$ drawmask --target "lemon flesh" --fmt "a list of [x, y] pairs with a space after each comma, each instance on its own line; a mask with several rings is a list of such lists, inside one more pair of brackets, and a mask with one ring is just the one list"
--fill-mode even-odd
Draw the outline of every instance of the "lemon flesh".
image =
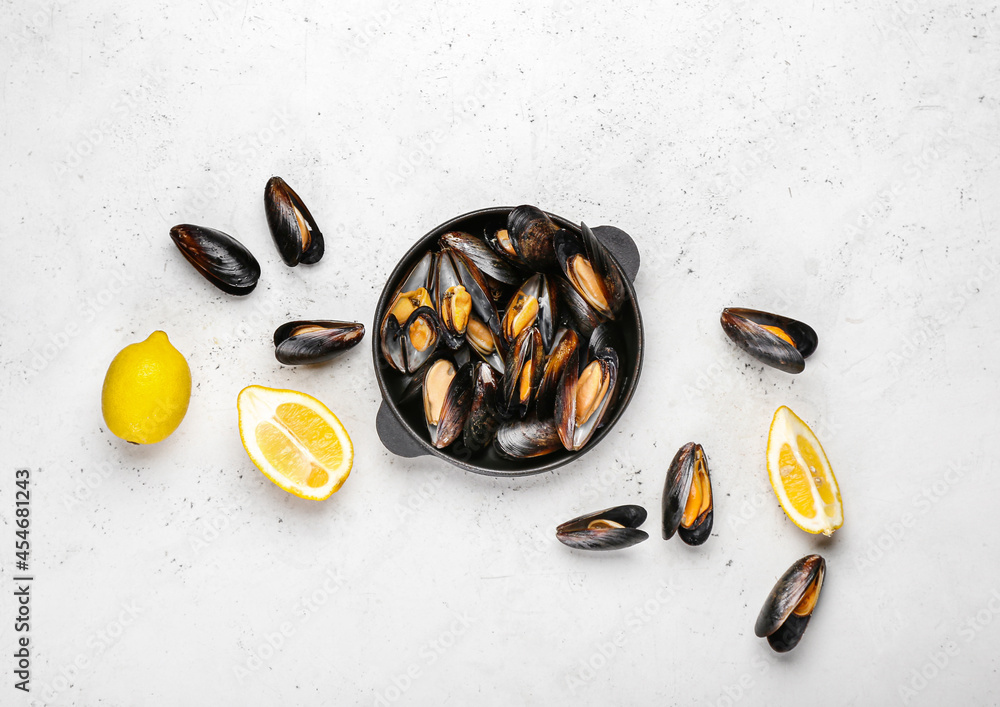
[[179, 426], [187, 411], [191, 392], [191, 373], [185, 358], [171, 343], [164, 331], [155, 331], [144, 341], [130, 345], [121, 350], [111, 362], [104, 381], [102, 393], [102, 413], [109, 430], [118, 437], [134, 444], [153, 444], [166, 438]]

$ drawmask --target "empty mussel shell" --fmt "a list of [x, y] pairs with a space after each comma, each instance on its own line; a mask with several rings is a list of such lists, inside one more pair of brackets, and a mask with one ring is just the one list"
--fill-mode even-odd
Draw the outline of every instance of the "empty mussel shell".
[[742, 308], [725, 308], [721, 315], [721, 325], [725, 332], [734, 343], [759, 361], [786, 372], [796, 374], [804, 370], [806, 360], [815, 350], [818, 344], [817, 334], [810, 326], [790, 318], [761, 311]]
[[364, 336], [365, 328], [362, 323], [325, 320], [291, 321], [278, 327], [274, 333], [275, 355], [278, 361], [287, 365], [313, 364], [328, 361], [359, 343]]
[[431, 442], [437, 449], [445, 448], [457, 439], [463, 430], [472, 400], [473, 390], [473, 367], [471, 363], [458, 368], [448, 358], [440, 358], [432, 363], [426, 370], [423, 385], [423, 400], [425, 419]]
[[714, 512], [712, 490], [707, 460], [702, 445], [690, 442], [679, 449], [668, 469], [662, 497], [662, 532], [664, 540], [669, 540], [676, 532], [686, 544], [694, 546], [704, 543], [711, 533]]
[[554, 422], [550, 420], [542, 420], [533, 414], [523, 419], [515, 419], [504, 423], [497, 429], [494, 441], [494, 447], [501, 456], [512, 459], [523, 459], [536, 457], [552, 453], [562, 448]]
[[256, 287], [261, 271], [258, 261], [244, 245], [229, 235], [215, 229], [187, 224], [181, 224], [170, 229], [170, 237], [185, 258], [211, 283], [228, 294], [237, 295], [247, 295]]
[[643, 507], [636, 505], [623, 505], [606, 509], [575, 518], [558, 526], [556, 530], [556, 535], [560, 542], [577, 549], [600, 551], [620, 549], [634, 545], [647, 539], [649, 534], [637, 528], [646, 520], [647, 512]]
[[324, 254], [325, 246], [323, 236], [311, 214], [300, 197], [282, 178], [275, 176], [267, 181], [264, 198], [265, 212], [270, 232], [282, 259], [289, 266], [295, 266], [300, 263], [311, 264], [318, 262]]
[[820, 555], [810, 554], [795, 562], [776, 582], [762, 608], [755, 625], [755, 634], [759, 637], [766, 637], [770, 646], [777, 652], [791, 651], [799, 642], [808, 624], [816, 605], [825, 575], [825, 560]]

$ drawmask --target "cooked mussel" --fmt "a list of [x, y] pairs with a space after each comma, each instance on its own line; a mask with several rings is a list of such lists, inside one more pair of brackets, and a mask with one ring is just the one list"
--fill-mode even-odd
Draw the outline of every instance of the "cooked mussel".
[[518, 285], [523, 280], [523, 276], [502, 256], [489, 246], [485, 240], [465, 232], [453, 231], [443, 234], [439, 241], [442, 249], [451, 248], [462, 253], [478, 268], [488, 282], [490, 291], [494, 299], [498, 298], [507, 287]]
[[295, 266], [300, 263], [311, 264], [318, 262], [324, 254], [325, 246], [323, 236], [311, 214], [300, 197], [282, 178], [275, 176], [266, 183], [264, 200], [266, 216], [270, 231], [282, 259], [289, 266]]
[[466, 339], [470, 347], [474, 351], [500, 374], [504, 372], [505, 367], [504, 360], [504, 350], [502, 346], [502, 339], [493, 333], [489, 327], [480, 319], [473, 314], [469, 321], [466, 332]]
[[539, 272], [524, 282], [510, 300], [500, 327], [505, 341], [510, 344], [527, 328], [535, 326], [539, 329], [546, 350], [551, 347], [557, 328], [557, 308], [555, 291], [549, 286], [549, 279]]
[[602, 319], [613, 319], [625, 298], [626, 287], [619, 270], [612, 262], [606, 248], [600, 243], [591, 229], [582, 223], [580, 236], [564, 228], [554, 233], [553, 240], [557, 261], [567, 280], [575, 291]]
[[187, 224], [181, 224], [170, 229], [170, 237], [188, 262], [211, 283], [226, 293], [234, 295], [248, 295], [256, 286], [261, 273], [259, 263], [248, 249], [236, 239], [216, 229]]
[[556, 265], [556, 256], [553, 243], [553, 235], [560, 229], [542, 210], [530, 205], [523, 205], [512, 210], [508, 216], [507, 233], [512, 247], [520, 260], [533, 270], [541, 271]]
[[596, 430], [600, 427], [616, 396], [618, 389], [619, 361], [616, 351], [607, 342], [606, 325], [601, 326], [592, 333], [588, 354], [578, 349], [569, 354], [558, 388], [555, 401], [555, 415], [561, 440], [567, 451], [577, 451], [587, 444]]
[[[561, 328], [556, 334], [552, 349], [545, 358], [545, 363], [543, 372], [536, 395], [536, 408], [540, 417], [550, 417], [554, 415], [556, 398], [565, 368], [570, 361], [573, 353], [580, 347], [580, 339], [575, 330], [568, 328]], [[579, 365], [577, 359], [574, 365]]]
[[500, 383], [499, 374], [487, 363], [481, 361], [473, 364], [473, 387], [472, 398], [462, 437], [466, 448], [473, 452], [477, 452], [489, 445], [499, 424], [497, 405], [497, 396]]
[[725, 332], [736, 345], [763, 363], [789, 373], [797, 374], [804, 370], [806, 360], [816, 349], [818, 342], [817, 334], [810, 326], [790, 318], [766, 312], [742, 308], [725, 308], [721, 315], [721, 325]]
[[423, 383], [423, 399], [425, 418], [432, 445], [440, 449], [446, 447], [456, 440], [463, 430], [472, 400], [473, 388], [473, 364], [467, 364], [458, 369], [449, 358], [440, 358], [432, 363], [426, 370]]
[[557, 294], [557, 300], [559, 304], [559, 310], [565, 323], [572, 326], [585, 339], [589, 339], [594, 329], [600, 325], [603, 320], [597, 313], [569, 283], [564, 277], [557, 276], [551, 278], [551, 282]]
[[515, 268], [520, 269], [525, 269], [528, 267], [515, 250], [507, 228], [499, 228], [501, 229], [487, 230], [484, 235], [484, 240], [493, 251], [509, 264]]
[[496, 431], [494, 446], [500, 455], [512, 459], [523, 459], [536, 457], [552, 453], [562, 448], [554, 421], [539, 419], [534, 413], [523, 419], [516, 419], [505, 422]]
[[275, 355], [278, 361], [287, 365], [314, 364], [330, 360], [359, 343], [364, 336], [365, 328], [361, 323], [322, 320], [291, 321], [278, 327], [274, 333]]
[[777, 652], [791, 651], [799, 642], [808, 624], [816, 605], [825, 575], [825, 560], [820, 555], [812, 554], [798, 560], [778, 579], [762, 608], [755, 625], [755, 634], [759, 637], [766, 637], [770, 646]]
[[622, 505], [581, 516], [559, 525], [556, 530], [556, 537], [563, 543], [575, 549], [601, 551], [621, 549], [634, 545], [647, 539], [649, 534], [637, 528], [646, 520], [647, 512], [643, 507], [636, 505]]
[[473, 298], [460, 279], [454, 260], [448, 251], [443, 251], [437, 259], [436, 277], [434, 279], [434, 299], [440, 322], [444, 340], [449, 349], [458, 349], [465, 341], [466, 330], [472, 313]]
[[534, 399], [538, 384], [544, 371], [544, 350], [540, 333], [535, 326], [524, 330], [508, 350], [503, 379], [503, 387], [500, 413], [507, 417], [525, 417]]
[[[423, 256], [408, 274], [382, 320], [379, 333], [381, 350], [388, 363], [400, 372], [413, 373], [426, 361], [434, 351], [440, 338], [440, 325], [429, 290], [434, 278], [435, 254], [429, 252]], [[410, 361], [407, 355], [411, 350], [413, 354]], [[414, 335], [412, 341], [409, 334]]]
[[687, 545], [697, 546], [705, 542], [710, 535], [713, 524], [713, 496], [707, 460], [702, 445], [691, 442], [679, 449], [669, 467], [666, 477], [662, 500], [662, 532], [664, 540], [669, 540], [676, 532]]

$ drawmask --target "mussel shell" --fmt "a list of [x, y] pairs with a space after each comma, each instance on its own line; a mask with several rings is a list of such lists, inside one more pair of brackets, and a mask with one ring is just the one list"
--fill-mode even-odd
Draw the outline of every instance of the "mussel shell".
[[[404, 353], [406, 371], [412, 373], [422, 366], [435, 352], [441, 339], [441, 326], [435, 311], [431, 307], [422, 306], [413, 311], [405, 324], [401, 327], [401, 335]], [[419, 320], [424, 322], [432, 331], [432, 341], [422, 350], [418, 350], [411, 342], [410, 331]]]
[[[721, 315], [721, 325], [727, 335], [736, 345], [761, 362], [789, 373], [800, 373], [805, 368], [805, 361], [815, 350], [818, 344], [818, 337], [815, 331], [806, 324], [790, 318], [766, 312], [742, 308], [725, 308]], [[764, 327], [771, 326], [781, 330], [793, 341], [794, 346]]]
[[662, 498], [662, 536], [667, 541], [676, 533], [689, 545], [699, 545], [705, 542], [710, 535], [713, 524], [714, 504], [710, 505], [707, 511], [698, 516], [691, 528], [684, 528], [681, 524], [693, 482], [696, 464], [699, 460], [704, 463], [711, 495], [711, 479], [703, 448], [698, 444], [691, 442], [681, 447], [675, 455], [667, 471]]
[[188, 262], [211, 283], [226, 293], [234, 295], [248, 295], [256, 286], [261, 273], [259, 263], [248, 249], [241, 243], [231, 236], [215, 229], [182, 223], [170, 229], [170, 237]]
[[403, 340], [403, 327], [394, 316], [389, 315], [384, 318], [379, 334], [379, 341], [381, 353], [388, 364], [397, 371], [406, 372], [407, 368]]
[[[446, 298], [448, 290], [457, 286], [461, 286], [468, 292], [459, 276], [449, 251], [442, 251], [437, 258], [436, 263], [435, 275], [433, 279], [433, 292], [432, 296], [441, 326], [441, 333], [445, 344], [452, 350], [460, 348], [465, 342], [465, 327], [458, 328], [451, 318], [445, 316], [447, 305]], [[469, 293], [471, 299], [473, 294]]]
[[[434, 425], [428, 420], [426, 420], [431, 443], [439, 449], [449, 446], [461, 435], [471, 406], [473, 395], [473, 364], [468, 363], [458, 368], [451, 381], [443, 403], [438, 423]], [[428, 389], [426, 378], [432, 371], [434, 365], [455, 364], [446, 358], [441, 358], [426, 369], [423, 391], [426, 398]]]
[[502, 256], [497, 253], [482, 239], [466, 232], [452, 231], [440, 236], [439, 243], [442, 249], [452, 248], [460, 252], [473, 262], [491, 285], [490, 289], [495, 299], [508, 287], [518, 285], [523, 280], [523, 276]]
[[799, 616], [792, 613], [812, 585], [818, 583], [817, 591], [820, 591], [825, 574], [825, 560], [819, 554], [810, 554], [796, 561], [776, 582], [763, 606], [755, 624], [755, 634], [759, 637], [768, 637], [770, 645], [778, 652], [785, 652], [795, 647], [803, 634], [811, 615]]
[[278, 327], [274, 333], [275, 355], [278, 361], [287, 365], [313, 364], [330, 360], [359, 343], [363, 338], [365, 331], [364, 325], [360, 323], [324, 320], [291, 321]]
[[548, 269], [556, 264], [556, 257], [553, 242], [553, 235], [560, 229], [542, 210], [530, 205], [523, 205], [512, 210], [508, 216], [508, 232], [514, 248], [518, 256], [527, 266], [536, 271]]
[[522, 285], [510, 298], [503, 320], [500, 324], [501, 333], [506, 343], [510, 343], [514, 337], [508, 337], [513, 325], [509, 320], [512, 316], [516, 316], [516, 312], [513, 306], [520, 297], [537, 299], [538, 311], [534, 321], [527, 326], [535, 325], [542, 335], [543, 344], [547, 350], [551, 347], [557, 330], [558, 320], [558, 309], [556, 293], [550, 285], [548, 277], [541, 273], [537, 273], [526, 281]]
[[450, 256], [453, 262], [455, 271], [466, 290], [471, 295], [473, 311], [496, 335], [500, 334], [500, 319], [496, 310], [490, 288], [483, 274], [471, 259], [460, 251], [452, 249], [442, 250], [440, 257]]
[[[577, 451], [583, 448], [601, 426], [608, 411], [613, 408], [619, 388], [619, 364], [617, 355], [611, 347], [602, 346], [598, 348], [599, 355], [589, 358], [577, 349], [570, 354], [562, 375], [556, 395], [554, 412], [560, 437], [567, 451]], [[601, 368], [603, 376], [607, 376], [609, 381], [607, 390], [598, 407], [581, 426], [576, 421], [577, 392], [576, 388], [580, 376], [589, 364], [596, 361]]]
[[294, 266], [300, 263], [313, 264], [319, 261], [324, 254], [325, 246], [323, 236], [311, 214], [300, 197], [282, 178], [275, 176], [266, 183], [264, 200], [266, 216], [270, 231], [282, 259], [288, 266]]
[[594, 270], [602, 279], [613, 316], [617, 313], [627, 298], [628, 286], [621, 271], [616, 267], [608, 250], [597, 238], [593, 232], [585, 223], [581, 223], [581, 237], [588, 257]]
[[[524, 329], [517, 339], [509, 348], [504, 366], [503, 385], [500, 413], [506, 417], [525, 417], [532, 403], [543, 372], [544, 350], [540, 333], [535, 326]], [[530, 361], [531, 367], [530, 391], [526, 399], [522, 399], [520, 393], [523, 369]]]
[[494, 441], [494, 447], [501, 456], [512, 459], [525, 459], [549, 454], [563, 448], [562, 447], [555, 424], [550, 420], [540, 420], [536, 415], [530, 415], [524, 419], [515, 419], [504, 423], [497, 429]]
[[604, 276], [594, 268], [594, 273], [607, 303], [602, 307], [600, 303], [587, 298], [586, 293], [576, 285], [571, 273], [574, 258], [581, 257], [590, 261], [583, 242], [577, 235], [565, 229], [560, 229], [554, 236], [553, 240], [558, 263], [566, 279], [565, 281], [600, 319], [612, 319], [614, 315], [612, 308], [611, 298], [604, 281]]
[[551, 417], [554, 413], [557, 394], [564, 370], [571, 358], [572, 353], [580, 347], [580, 338], [573, 329], [565, 328], [557, 332], [552, 349], [546, 357], [544, 371], [536, 395], [536, 408], [540, 417]]
[[[623, 505], [584, 515], [559, 525], [556, 530], [556, 535], [560, 542], [576, 549], [599, 551], [620, 549], [631, 546], [648, 539], [648, 534], [637, 528], [645, 521], [647, 514], [643, 507], [635, 505]], [[594, 528], [588, 527], [593, 521], [612, 521], [624, 527]]]
[[474, 366], [472, 399], [469, 413], [465, 425], [462, 438], [466, 448], [475, 453], [489, 445], [493, 438], [500, 421], [497, 409], [497, 397], [500, 381], [500, 377], [492, 367], [484, 362], [477, 362]]
[[557, 299], [560, 305], [559, 310], [567, 324], [572, 325], [584, 339], [589, 339], [595, 328], [601, 324], [602, 320], [597, 313], [565, 278], [558, 276], [550, 278], [553, 288], [557, 295]]

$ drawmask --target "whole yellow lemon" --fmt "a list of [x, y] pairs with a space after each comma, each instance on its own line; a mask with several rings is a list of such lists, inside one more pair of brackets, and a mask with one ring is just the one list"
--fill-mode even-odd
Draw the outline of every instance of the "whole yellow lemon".
[[177, 428], [186, 414], [191, 394], [191, 376], [189, 367], [184, 357], [171, 343], [164, 331], [155, 331], [144, 341], [127, 346], [118, 353], [109, 366], [102, 389], [102, 410], [105, 422], [112, 433], [129, 442], [137, 444], [152, 444], [163, 440]]

